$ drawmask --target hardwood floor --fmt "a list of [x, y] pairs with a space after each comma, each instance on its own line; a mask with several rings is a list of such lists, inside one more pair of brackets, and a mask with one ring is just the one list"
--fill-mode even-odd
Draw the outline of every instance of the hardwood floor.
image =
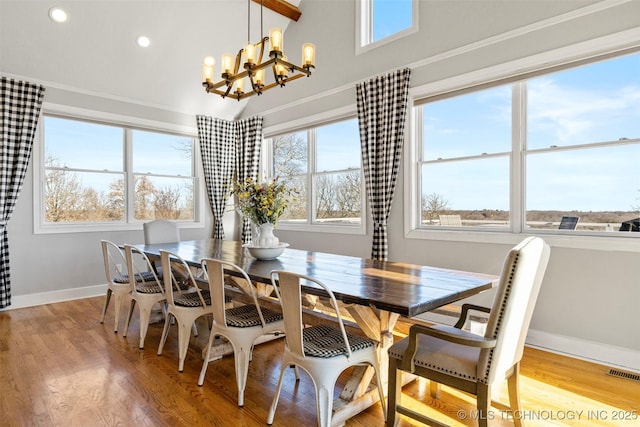
[[[177, 331], [173, 327], [162, 356], [156, 354], [162, 327], [160, 323], [150, 325], [145, 350], [138, 349], [138, 325], [136, 312], [127, 338], [113, 331], [113, 306], [109, 311], [104, 324], [98, 323], [104, 298], [92, 298], [0, 312], [0, 424], [6, 426], [263, 426], [277, 382], [283, 339], [263, 344], [254, 351], [243, 408], [238, 408], [233, 360], [230, 356], [210, 363], [203, 387], [196, 385], [202, 362], [200, 353], [208, 337], [206, 322], [200, 321], [198, 338], [192, 337], [183, 373], [177, 372]], [[528, 348], [522, 362], [521, 391], [525, 422], [530, 426], [570, 426], [640, 426], [640, 382], [606, 375], [607, 367]], [[439, 401], [429, 398], [427, 382], [420, 380], [405, 386], [403, 404], [419, 409], [449, 425], [474, 425], [474, 398], [444, 387]], [[301, 372], [301, 381], [296, 385], [292, 371], [287, 373], [274, 423], [278, 426], [313, 426], [316, 422], [314, 390], [309, 378]], [[378, 404], [347, 422], [348, 426], [384, 426], [384, 419]], [[512, 426], [512, 422], [497, 409], [492, 412], [494, 426]], [[407, 419], [402, 419], [397, 426], [415, 425]], [[506, 386], [495, 397], [506, 396]]]

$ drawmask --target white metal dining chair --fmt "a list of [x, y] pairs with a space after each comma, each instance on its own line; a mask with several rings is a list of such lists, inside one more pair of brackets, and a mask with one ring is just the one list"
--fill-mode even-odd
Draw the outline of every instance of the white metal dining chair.
[[[212, 315], [213, 309], [209, 290], [200, 289], [186, 261], [176, 254], [168, 251], [160, 251], [162, 269], [165, 273], [163, 277], [165, 296], [167, 303], [167, 313], [157, 355], [161, 355], [168, 335], [171, 319], [175, 318], [178, 329], [179, 361], [179, 372], [183, 371], [190, 338], [190, 332], [197, 318], [208, 315]], [[186, 276], [186, 290], [181, 277], [176, 277], [176, 269]]]
[[[275, 395], [268, 416], [267, 424], [273, 424], [276, 409], [286, 369], [290, 366], [299, 367], [311, 376], [315, 388], [318, 426], [327, 427], [331, 425], [333, 405], [333, 393], [337, 379], [342, 372], [349, 367], [357, 365], [369, 365], [374, 369], [380, 400], [384, 414], [386, 413], [383, 389], [381, 384], [376, 342], [368, 338], [346, 332], [337, 301], [331, 289], [322, 282], [307, 276], [284, 271], [272, 271], [271, 280], [282, 306], [285, 325], [285, 347], [281, 365], [281, 372]], [[319, 287], [326, 293], [334, 310], [335, 324], [325, 323], [304, 328], [302, 313], [303, 306], [301, 282], [311, 286]]]
[[[281, 312], [262, 307], [259, 302], [256, 289], [246, 272], [236, 265], [218, 260], [207, 258], [202, 260], [202, 268], [208, 280], [213, 311], [213, 319], [207, 349], [199, 379], [198, 385], [202, 385], [211, 356], [212, 346], [216, 338], [221, 336], [227, 339], [233, 348], [235, 363], [236, 380], [238, 389], [238, 406], [244, 406], [244, 392], [247, 380], [249, 366], [255, 341], [260, 337], [267, 334], [276, 334], [284, 332], [284, 320]], [[226, 293], [230, 288], [246, 297], [246, 304], [230, 308], [225, 303]], [[229, 273], [235, 277], [228, 279]]]
[[[166, 300], [164, 290], [161, 281], [154, 270], [150, 260], [144, 252], [131, 245], [125, 244], [124, 249], [130, 286], [130, 307], [126, 322], [123, 336], [127, 337], [130, 322], [137, 302], [138, 306], [140, 325], [140, 333], [139, 348], [143, 350], [145, 339], [150, 321], [152, 310], [157, 304], [161, 304], [162, 310], [166, 316]], [[144, 266], [144, 270], [141, 269], [136, 259], [140, 260]], [[149, 279], [142, 282], [135, 278], [147, 277]]]
[[126, 267], [126, 261], [123, 253], [117, 244], [107, 240], [101, 240], [101, 244], [105, 274], [107, 282], [107, 290], [100, 323], [104, 323], [106, 312], [112, 296], [114, 297], [115, 311], [115, 317], [114, 332], [118, 332], [119, 323], [121, 310], [124, 303], [129, 297], [130, 291], [129, 277], [124, 270]]
[[[416, 324], [411, 327], [409, 336], [389, 347], [388, 398], [388, 410], [387, 421], [389, 426], [394, 426], [398, 413], [431, 425], [443, 425], [422, 414], [401, 405], [402, 372], [408, 372], [431, 380], [431, 397], [438, 398], [439, 383], [473, 394], [477, 397], [478, 420], [480, 426], [486, 426], [491, 402], [490, 394], [492, 386], [507, 379], [510, 407], [514, 414], [521, 414], [518, 386], [519, 366], [523, 353], [524, 342], [550, 254], [549, 246], [539, 237], [529, 237], [510, 250], [505, 260], [497, 292], [491, 309], [466, 304], [462, 305], [462, 315], [455, 326], [439, 325], [428, 327]], [[462, 330], [469, 309], [490, 313], [484, 336]], [[521, 418], [514, 415], [514, 421], [517, 426], [521, 425]]]

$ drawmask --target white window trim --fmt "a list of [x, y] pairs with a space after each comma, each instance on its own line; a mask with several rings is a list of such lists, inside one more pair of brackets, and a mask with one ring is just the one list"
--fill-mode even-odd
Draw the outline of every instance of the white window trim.
[[419, 30], [419, 23], [418, 0], [412, 0], [412, 26], [408, 28], [393, 34], [377, 41], [372, 41], [372, 0], [356, 0], [356, 15], [355, 35], [356, 39], [355, 48], [355, 55], [357, 56], [371, 50], [418, 32]]
[[[406, 238], [480, 243], [515, 244], [528, 235], [540, 235], [552, 246], [567, 248], [640, 252], [640, 237], [626, 233], [616, 233], [612, 235], [601, 233], [573, 232], [569, 235], [551, 231], [537, 232], [528, 230], [521, 232], [525, 216], [524, 201], [526, 200], [522, 167], [524, 152], [519, 146], [512, 148], [511, 169], [511, 227], [503, 231], [448, 230], [418, 229], [418, 208], [420, 185], [416, 178], [418, 161], [421, 157], [421, 147], [416, 142], [416, 133], [422, 130], [417, 129], [414, 104], [415, 99], [451, 92], [474, 86], [484, 82], [491, 82], [510, 76], [522, 74], [538, 69], [547, 68], [581, 60], [607, 53], [640, 47], [640, 27], [610, 35], [476, 71], [410, 89], [409, 99], [411, 110], [407, 124], [406, 136], [410, 142], [409, 147], [404, 153], [404, 233]], [[522, 138], [514, 134], [513, 144], [520, 144]], [[515, 93], [518, 103], [523, 102], [522, 93]], [[513, 114], [519, 114], [521, 109], [514, 109]], [[520, 188], [514, 188], [516, 183], [520, 183]], [[512, 132], [520, 132], [522, 128]]]
[[201, 228], [205, 226], [205, 213], [204, 208], [207, 201], [202, 180], [203, 174], [199, 146], [197, 142], [197, 128], [131, 117], [45, 102], [43, 105], [40, 118], [34, 141], [34, 147], [32, 152], [33, 176], [33, 226], [34, 234], [46, 234], [141, 230], [144, 221], [126, 222], [86, 223], [45, 224], [44, 217], [44, 201], [43, 174], [45, 153], [44, 152], [44, 137], [43, 116], [49, 114], [73, 119], [95, 121], [118, 126], [138, 128], [151, 131], [175, 133], [195, 138], [194, 151], [194, 172], [195, 176], [194, 189], [195, 200], [194, 221], [177, 221], [180, 228]]
[[[301, 131], [306, 131], [311, 128], [315, 128], [338, 121], [353, 119], [356, 112], [356, 106], [354, 104], [349, 106], [330, 111], [317, 114], [301, 119], [264, 128], [263, 133], [264, 136], [261, 160], [261, 176], [264, 178], [270, 175], [272, 157], [270, 144], [268, 142], [269, 139], [279, 135]], [[277, 228], [281, 230], [293, 231], [314, 232], [356, 235], [365, 235], [368, 215], [368, 207], [365, 184], [363, 175], [362, 183], [361, 202], [362, 207], [360, 224], [356, 225], [342, 224], [295, 223], [282, 220], [278, 222]], [[306, 175], [311, 176], [316, 172], [308, 171]]]

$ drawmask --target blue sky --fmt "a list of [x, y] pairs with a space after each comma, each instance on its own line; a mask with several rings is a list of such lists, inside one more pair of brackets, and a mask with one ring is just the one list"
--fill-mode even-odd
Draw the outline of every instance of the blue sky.
[[[528, 115], [526, 139], [530, 150], [640, 138], [640, 53], [536, 78], [528, 82], [527, 105]], [[640, 205], [640, 144], [595, 148], [529, 155], [526, 164], [527, 210], [628, 210]], [[511, 90], [509, 85], [425, 105], [424, 125], [427, 159], [448, 158], [509, 151], [511, 146]], [[440, 194], [449, 201], [451, 209], [509, 209], [509, 165], [506, 159], [487, 159], [474, 162], [453, 162], [431, 167], [430, 173], [423, 181], [424, 192]]]

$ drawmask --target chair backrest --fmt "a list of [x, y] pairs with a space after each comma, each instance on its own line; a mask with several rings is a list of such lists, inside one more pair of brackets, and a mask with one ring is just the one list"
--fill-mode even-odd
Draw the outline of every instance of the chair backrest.
[[577, 226], [579, 219], [579, 217], [571, 216], [563, 216], [561, 219], [559, 226], [559, 229], [570, 230], [575, 230]]
[[[140, 278], [144, 278], [144, 281], [150, 282], [154, 280], [162, 290], [164, 289], [163, 284], [156, 273], [150, 260], [144, 252], [134, 246], [127, 244], [124, 245], [124, 250], [128, 275], [132, 293], [137, 294], [136, 284], [140, 282], [135, 279]], [[141, 269], [135, 258], [139, 256], [145, 265], [145, 270]]]
[[496, 344], [494, 348], [481, 350], [478, 366], [478, 378], [483, 382], [490, 384], [497, 380], [504, 380], [504, 374], [517, 363], [521, 360], [526, 336], [535, 305], [548, 262], [550, 251], [548, 244], [538, 237], [528, 237], [509, 251], [505, 260], [496, 294], [488, 321], [485, 337], [496, 339]]
[[[104, 266], [106, 278], [109, 284], [117, 283], [113, 281], [125, 276], [126, 260], [124, 254], [116, 243], [106, 240], [101, 240], [101, 245], [102, 249]], [[118, 283], [122, 283], [119, 280]]]
[[344, 341], [347, 353], [347, 358], [350, 358], [352, 354], [349, 342], [340, 313], [338, 304], [334, 294], [326, 285], [319, 281], [310, 277], [304, 275], [283, 271], [276, 270], [271, 272], [271, 280], [281, 304], [285, 326], [285, 340], [288, 350], [300, 357], [305, 357], [304, 351], [303, 332], [304, 327], [302, 315], [302, 292], [301, 285], [304, 281], [306, 286], [314, 286], [323, 289], [328, 295], [331, 307], [334, 309], [336, 319], [339, 325]]
[[[204, 258], [201, 263], [205, 276], [208, 280], [214, 319], [217, 324], [222, 325], [227, 325], [226, 312], [225, 287], [231, 287], [236, 288], [251, 298], [258, 312], [262, 326], [266, 325], [258, 299], [256, 290], [247, 273], [240, 267], [234, 264], [210, 258]], [[233, 277], [227, 276], [233, 273]]]
[[175, 242], [180, 241], [179, 229], [176, 222], [167, 220], [154, 220], [143, 224], [145, 244], [153, 244]]
[[462, 226], [462, 223], [460, 215], [439, 215], [439, 217], [440, 225], [455, 226]]
[[[172, 306], [175, 305], [174, 298], [174, 294], [181, 294], [196, 291], [203, 308], [207, 305], [198, 285], [187, 262], [177, 254], [168, 251], [160, 250], [161, 262], [163, 272], [164, 290], [167, 303]], [[181, 286], [180, 284], [183, 280], [187, 281], [188, 286]], [[176, 273], [180, 273], [180, 281], [176, 277]]]

